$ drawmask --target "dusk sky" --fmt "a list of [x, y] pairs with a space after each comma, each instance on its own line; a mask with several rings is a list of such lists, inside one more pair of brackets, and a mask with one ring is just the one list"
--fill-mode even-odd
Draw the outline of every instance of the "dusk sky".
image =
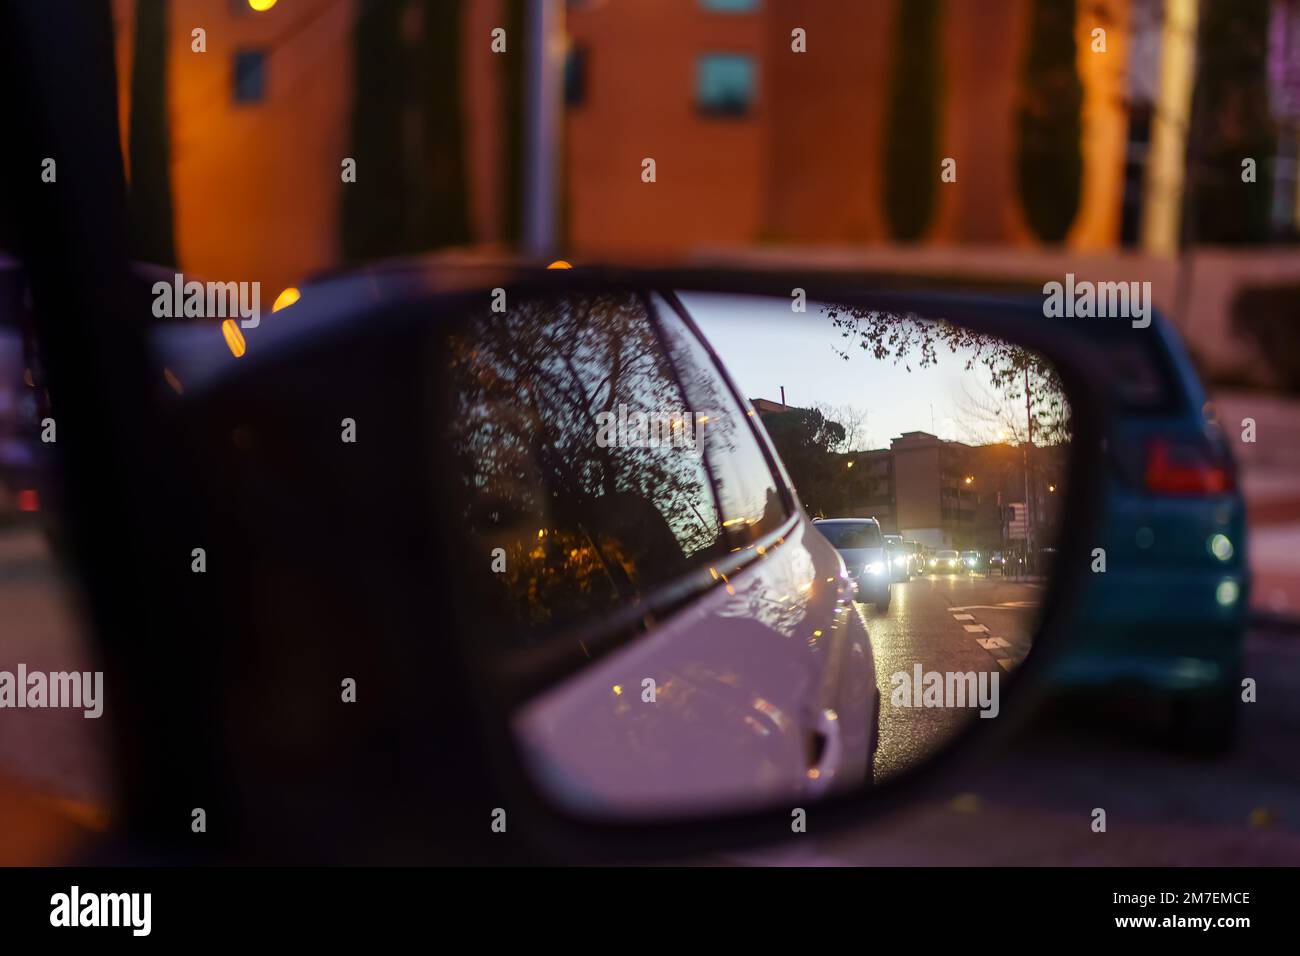
[[[780, 387], [785, 386], [787, 404], [802, 407], [823, 403], [838, 407], [847, 405], [866, 413], [864, 448], [887, 447], [890, 439], [906, 431], [923, 430], [945, 439], [979, 442], [982, 436], [970, 434], [966, 424], [980, 426], [962, 413], [966, 393], [981, 397], [990, 386], [982, 365], [966, 372], [963, 358], [941, 347], [936, 365], [923, 369], [913, 360], [911, 371], [891, 360], [878, 360], [840, 336], [821, 303], [808, 302], [805, 314], [792, 313], [789, 300], [757, 296], [737, 296], [708, 293], [683, 293], [679, 296], [748, 398], [780, 399]], [[838, 354], [837, 348], [851, 353], [847, 361]], [[989, 433], [982, 441], [997, 437]]]

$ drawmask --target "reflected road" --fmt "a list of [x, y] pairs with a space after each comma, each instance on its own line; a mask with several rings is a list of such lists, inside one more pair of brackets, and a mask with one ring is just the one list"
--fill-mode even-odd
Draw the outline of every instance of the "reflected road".
[[1029, 652], [1042, 592], [1041, 584], [979, 575], [929, 575], [894, 584], [890, 610], [879, 615], [871, 605], [860, 604], [872, 642], [881, 699], [880, 744], [876, 760], [876, 779], [883, 780], [918, 762], [950, 739], [979, 712], [972, 708], [897, 706], [891, 700], [891, 675], [901, 672], [912, 675], [918, 662], [924, 672], [996, 673], [1003, 677]]

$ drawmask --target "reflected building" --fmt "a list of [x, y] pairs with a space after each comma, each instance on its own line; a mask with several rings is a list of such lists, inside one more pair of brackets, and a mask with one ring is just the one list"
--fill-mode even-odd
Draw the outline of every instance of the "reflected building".
[[[1026, 482], [1024, 447], [1006, 443], [975, 445], [941, 439], [925, 431], [909, 431], [891, 440], [890, 448], [847, 453], [841, 457], [873, 476], [870, 491], [852, 504], [848, 516], [877, 517], [885, 533], [898, 533], [929, 548], [997, 550], [1008, 544], [1010, 505], [1025, 503]], [[1032, 505], [1044, 541], [1055, 534], [1054, 500], [1066, 463], [1062, 446], [1033, 447], [1028, 479]]]

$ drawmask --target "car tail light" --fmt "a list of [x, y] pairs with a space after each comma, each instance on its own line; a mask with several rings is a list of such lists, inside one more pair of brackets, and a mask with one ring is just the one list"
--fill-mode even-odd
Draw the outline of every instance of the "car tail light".
[[18, 491], [16, 498], [16, 503], [19, 511], [26, 512], [35, 512], [39, 511], [39, 500], [37, 491], [34, 489], [23, 489]]
[[1191, 496], [1220, 494], [1235, 489], [1235, 476], [1231, 461], [1226, 452], [1218, 451], [1208, 443], [1173, 442], [1163, 438], [1153, 438], [1146, 445], [1145, 488], [1150, 493]]

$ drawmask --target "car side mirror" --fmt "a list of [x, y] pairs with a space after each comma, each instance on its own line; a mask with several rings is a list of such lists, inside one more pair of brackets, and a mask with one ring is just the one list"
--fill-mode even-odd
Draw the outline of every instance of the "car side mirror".
[[[1098, 356], [1018, 300], [856, 288], [803, 275], [575, 270], [437, 292], [397, 284], [357, 301], [337, 280], [303, 288], [300, 301], [247, 335], [246, 355], [213, 359], [218, 337], [170, 337], [156, 356], [185, 387], [164, 404], [192, 490], [182, 538], [206, 546], [207, 573], [171, 577], [195, 638], [132, 664], [203, 678], [166, 738], [189, 729], [205, 743], [185, 786], [206, 788], [229, 822], [222, 851], [237, 858], [419, 861], [509, 853], [521, 859], [664, 858], [774, 838], [814, 818], [819, 829], [859, 820], [953, 768], [980, 738], [1024, 716], [1087, 568], [1106, 405]], [[943, 555], [1031, 554], [1054, 547], [1051, 569], [1013, 570]], [[137, 677], [136, 713], [149, 720], [166, 698]]]

